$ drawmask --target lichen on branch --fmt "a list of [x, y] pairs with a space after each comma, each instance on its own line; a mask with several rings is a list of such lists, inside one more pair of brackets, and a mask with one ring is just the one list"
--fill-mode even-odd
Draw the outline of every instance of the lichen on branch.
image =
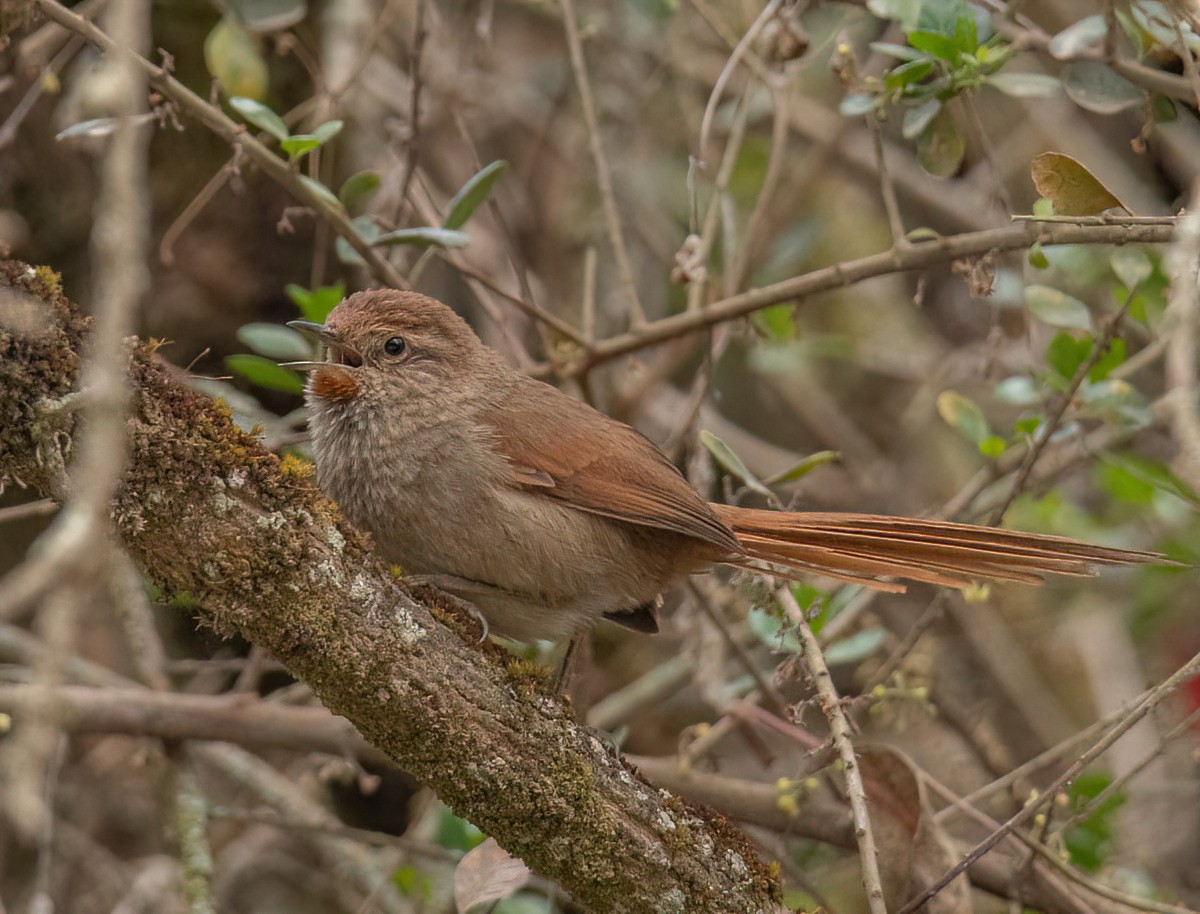
[[[723, 820], [645, 784], [605, 742], [573, 721], [569, 713], [517, 667], [464, 642], [438, 621], [371, 555], [367, 539], [344, 522], [296, 462], [282, 461], [235, 427], [226, 408], [190, 388], [144, 343], [133, 346], [129, 376], [132, 389], [129, 465], [113, 505], [113, 530], [148, 575], [168, 593], [187, 594], [207, 623], [223, 633], [238, 631], [276, 656], [332, 710], [353, 722], [365, 737], [505, 847], [597, 912], [752, 912], [780, 910], [778, 881], [737, 830]], [[54, 274], [8, 261], [0, 264], [0, 479], [61, 498], [74, 418], [59, 405], [75, 385], [87, 319], [64, 297]], [[40, 327], [19, 329], [9, 317], [33, 301]]]

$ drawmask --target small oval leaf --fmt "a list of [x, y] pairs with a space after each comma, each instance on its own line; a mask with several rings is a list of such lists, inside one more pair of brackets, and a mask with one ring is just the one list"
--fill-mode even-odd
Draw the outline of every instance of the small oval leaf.
[[1064, 90], [1074, 103], [1087, 110], [1102, 114], [1114, 114], [1142, 103], [1146, 97], [1146, 92], [1099, 61], [1081, 60], [1068, 63], [1062, 68], [1061, 77]]
[[230, 105], [247, 121], [281, 141], [287, 139], [289, 134], [286, 124], [277, 114], [265, 105], [251, 97], [235, 96], [230, 99]]
[[439, 227], [426, 226], [395, 230], [380, 235], [373, 241], [374, 245], [403, 245], [426, 246], [433, 245], [450, 248], [462, 247], [469, 243], [470, 237], [466, 233]]
[[1127, 289], [1134, 290], [1152, 275], [1154, 267], [1150, 257], [1141, 249], [1130, 247], [1122, 247], [1115, 250], [1110, 257], [1110, 264], [1114, 272]]
[[1058, 79], [1047, 74], [1018, 72], [1001, 72], [989, 77], [987, 81], [989, 85], [1012, 97], [1052, 97], [1060, 92], [1062, 85]]
[[251, 101], [265, 97], [269, 83], [269, 70], [251, 34], [230, 15], [220, 20], [205, 39], [204, 52], [206, 67], [226, 96], [243, 97]]
[[508, 163], [504, 160], [497, 160], [484, 167], [467, 181], [451, 200], [447, 207], [447, 214], [443, 222], [443, 227], [451, 230], [460, 228], [487, 198], [496, 182], [507, 169]]
[[951, 112], [944, 108], [935, 116], [918, 140], [918, 159], [922, 167], [930, 174], [936, 177], [948, 178], [956, 174], [962, 162], [965, 152], [965, 141]]
[[340, 208], [341, 203], [331, 190], [323, 184], [304, 175], [298, 176], [300, 182], [316, 196], [335, 208]]
[[369, 197], [379, 190], [381, 183], [380, 173], [376, 171], [362, 171], [350, 176], [342, 185], [338, 192], [339, 198], [348, 211], [354, 210]]
[[1030, 312], [1049, 325], [1057, 327], [1087, 329], [1091, 327], [1091, 316], [1090, 311], [1084, 302], [1057, 289], [1042, 285], [1034, 284], [1026, 287], [1024, 295], [1026, 305]]
[[947, 390], [939, 394], [936, 401], [937, 411], [943, 420], [966, 438], [977, 444], [992, 434], [987, 420], [979, 406], [972, 400], [952, 390]]
[[1080, 20], [1055, 35], [1048, 45], [1048, 50], [1056, 59], [1067, 60], [1102, 43], [1107, 31], [1104, 15], [1096, 14]]
[[254, 383], [266, 388], [296, 394], [302, 394], [304, 386], [303, 380], [296, 372], [280, 366], [269, 359], [260, 356], [245, 354], [236, 354], [225, 357], [225, 364], [230, 371], [241, 375]]
[[297, 361], [313, 358], [313, 349], [302, 335], [288, 327], [266, 322], [255, 322], [244, 325], [237, 330], [237, 338], [246, 346], [261, 355], [281, 361]]
[[737, 478], [748, 488], [761, 494], [768, 496], [772, 494], [745, 465], [739, 456], [720, 438], [708, 430], [701, 430], [699, 434], [699, 440], [710, 453], [714, 459], [724, 470]]

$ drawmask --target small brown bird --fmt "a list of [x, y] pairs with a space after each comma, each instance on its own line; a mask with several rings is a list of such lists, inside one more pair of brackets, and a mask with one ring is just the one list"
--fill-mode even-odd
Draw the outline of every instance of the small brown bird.
[[604, 616], [640, 630], [654, 630], [654, 610], [661, 593], [685, 576], [720, 563], [743, 568], [818, 575], [889, 591], [904, 590], [892, 577], [961, 588], [979, 581], [1041, 582], [1045, 573], [1087, 575], [1097, 566], [1159, 561], [1155, 554], [1094, 546], [1063, 538], [934, 520], [851, 513], [781, 512], [707, 503], [656, 446], [635, 430], [508, 366], [447, 305], [413, 292], [374, 290], [353, 294], [336, 307], [324, 325], [295, 320], [291, 326], [315, 333], [327, 346], [327, 362], [299, 364], [311, 370], [307, 391], [319, 483], [351, 521], [370, 532], [383, 558], [477, 606], [496, 634], [519, 639], [564, 639]]

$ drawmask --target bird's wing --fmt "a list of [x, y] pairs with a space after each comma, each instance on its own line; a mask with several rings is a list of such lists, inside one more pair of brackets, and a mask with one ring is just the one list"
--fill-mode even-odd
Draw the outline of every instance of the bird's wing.
[[512, 397], [479, 417], [497, 449], [509, 462], [511, 485], [533, 494], [555, 499], [581, 511], [640, 526], [669, 530], [707, 542], [729, 552], [741, 551], [736, 538], [659, 448], [631, 427], [610, 418], [550, 386], [525, 378]]

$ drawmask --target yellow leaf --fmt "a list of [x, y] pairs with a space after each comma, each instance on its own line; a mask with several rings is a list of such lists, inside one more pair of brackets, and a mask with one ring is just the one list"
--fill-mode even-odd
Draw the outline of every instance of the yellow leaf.
[[252, 35], [242, 26], [227, 16], [216, 25], [206, 38], [204, 48], [205, 62], [210, 73], [217, 81], [222, 91], [232, 97], [243, 97], [260, 101], [265, 97], [269, 81], [268, 66], [259, 51]]

